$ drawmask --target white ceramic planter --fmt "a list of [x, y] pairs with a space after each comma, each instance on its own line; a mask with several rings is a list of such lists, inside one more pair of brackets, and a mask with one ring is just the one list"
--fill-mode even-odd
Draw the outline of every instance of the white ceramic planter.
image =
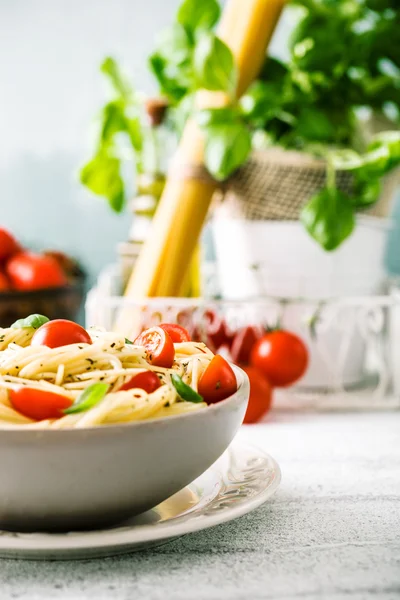
[[372, 217], [360, 217], [353, 235], [334, 252], [326, 252], [312, 239], [299, 222], [261, 221], [222, 218], [214, 220], [213, 226], [219, 281], [223, 297], [227, 299], [241, 299], [266, 295], [277, 297], [320, 299], [334, 297], [369, 295], [380, 292], [385, 275], [383, 264], [389, 221]]
[[[223, 218], [214, 219], [213, 227], [220, 289], [224, 298], [234, 300], [265, 296], [287, 298], [305, 298], [310, 300], [310, 306], [315, 306], [315, 301], [338, 297], [359, 296], [378, 294], [382, 292], [385, 277], [384, 258], [389, 221], [372, 217], [359, 217], [355, 232], [337, 251], [328, 253], [322, 250], [298, 222], [257, 221]], [[330, 327], [320, 333], [317, 342], [310, 336], [303, 322], [304, 307], [300, 310], [295, 303], [285, 314], [285, 326], [303, 337], [309, 346], [311, 358], [308, 372], [300, 384], [307, 388], [330, 388], [361, 385], [364, 379], [365, 342], [356, 324], [356, 309], [350, 307], [342, 316], [336, 328]], [[320, 348], [326, 348], [326, 357], [338, 356], [338, 379], [332, 380], [332, 365], [328, 363]]]

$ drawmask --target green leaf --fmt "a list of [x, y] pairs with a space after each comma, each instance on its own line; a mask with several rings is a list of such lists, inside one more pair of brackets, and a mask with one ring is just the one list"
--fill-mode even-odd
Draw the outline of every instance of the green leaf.
[[235, 119], [236, 115], [237, 116], [233, 108], [228, 106], [219, 108], [204, 109], [197, 111], [194, 116], [199, 126], [203, 128], [218, 125], [222, 125]]
[[78, 396], [73, 405], [63, 411], [66, 414], [74, 414], [87, 411], [93, 407], [97, 404], [104, 398], [107, 393], [109, 389], [109, 384], [98, 382], [100, 383], [95, 383], [89, 386]]
[[328, 142], [335, 140], [335, 128], [330, 117], [326, 112], [315, 107], [305, 107], [300, 110], [298, 117], [296, 128], [297, 133], [307, 140]]
[[188, 89], [187, 85], [181, 83], [175, 67], [175, 72], [159, 52], [157, 52], [149, 57], [149, 66], [156, 78], [158, 82], [161, 94], [167, 97], [169, 101], [173, 104], [179, 103], [181, 99], [185, 97]]
[[216, 180], [221, 181], [226, 179], [239, 167], [245, 162], [249, 155], [251, 150], [251, 135], [247, 126], [239, 121], [208, 127], [205, 130], [205, 164], [209, 172]]
[[301, 211], [300, 219], [308, 232], [325, 250], [331, 251], [340, 246], [342, 242], [350, 236], [355, 226], [354, 210], [352, 204], [351, 199], [335, 188], [326, 188], [311, 198]]
[[101, 66], [101, 71], [106, 75], [107, 75], [111, 83], [118, 95], [122, 97], [126, 102], [130, 101], [132, 97], [132, 89], [129, 83], [122, 73], [120, 69], [115, 60], [111, 57], [107, 57], [103, 62]]
[[92, 191], [93, 193], [107, 198], [112, 209], [116, 212], [121, 212], [125, 202], [123, 181], [120, 174], [120, 160], [114, 157], [107, 147], [102, 149], [80, 170], [80, 181]]
[[244, 94], [240, 100], [240, 105], [243, 115], [256, 127], [264, 127], [267, 121], [275, 116], [280, 112], [282, 103], [282, 92], [281, 85], [269, 82], [255, 81], [250, 87], [246, 94]]
[[131, 345], [134, 343], [131, 341], [127, 338], [125, 338], [125, 344]]
[[184, 383], [181, 377], [174, 372], [171, 376], [172, 383], [181, 399], [187, 401], [195, 403], [200, 403], [204, 401], [203, 397], [199, 394], [192, 388], [188, 385]]
[[356, 181], [355, 187], [352, 193], [353, 204], [357, 208], [365, 208], [370, 206], [376, 202], [379, 198], [381, 191], [381, 185], [379, 179], [370, 179], [367, 181]]
[[120, 100], [115, 100], [108, 103], [103, 107], [101, 117], [101, 123], [100, 140], [102, 144], [108, 144], [112, 139], [115, 134], [126, 130], [126, 126], [124, 110], [125, 112], [125, 104]]
[[37, 329], [50, 320], [47, 317], [39, 314], [32, 314], [25, 318], [18, 320], [11, 325], [11, 327], [16, 329], [27, 328], [32, 328]]
[[177, 15], [178, 22], [189, 32], [193, 35], [200, 29], [204, 29], [208, 30], [212, 28], [220, 18], [220, 7], [217, 0], [184, 0], [179, 9]]
[[389, 158], [388, 162], [386, 166], [387, 170], [392, 168], [400, 164], [400, 131], [385, 131], [375, 136], [368, 148], [368, 150], [373, 151], [383, 147], [387, 148], [389, 154]]
[[237, 71], [232, 53], [225, 43], [212, 33], [202, 35], [197, 44], [194, 51], [193, 63], [195, 80], [198, 87], [213, 90], [221, 90], [233, 94], [237, 81]]

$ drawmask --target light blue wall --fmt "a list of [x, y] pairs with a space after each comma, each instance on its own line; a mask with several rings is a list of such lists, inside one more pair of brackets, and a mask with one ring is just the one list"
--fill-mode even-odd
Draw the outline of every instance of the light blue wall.
[[[104, 98], [104, 89], [98, 66], [105, 54], [113, 54], [130, 69], [138, 86], [150, 90], [151, 84], [144, 60], [153, 46], [154, 34], [171, 20], [179, 0], [0, 0], [0, 224], [10, 228], [24, 243], [39, 247], [55, 247], [63, 249], [78, 257], [89, 270], [92, 281], [101, 267], [113, 260], [117, 242], [126, 238], [130, 219], [128, 214], [121, 216], [113, 215], [101, 200], [91, 196], [77, 184], [76, 171], [90, 150], [89, 123]], [[288, 17], [282, 24], [274, 40], [275, 51], [279, 51], [290, 25]], [[398, 246], [394, 245], [394, 255]]]
[[114, 216], [100, 199], [91, 196], [76, 182], [77, 169], [90, 150], [89, 125], [104, 97], [104, 84], [98, 70], [102, 58], [109, 53], [122, 60], [131, 71], [139, 86], [150, 89], [149, 77], [146, 71], [145, 58], [152, 49], [154, 33], [168, 23], [179, 0], [0, 0], [0, 224], [10, 228], [24, 242], [33, 246], [62, 248], [77, 256], [88, 268], [93, 277], [102, 266], [113, 259], [116, 243], [127, 236], [130, 215]]

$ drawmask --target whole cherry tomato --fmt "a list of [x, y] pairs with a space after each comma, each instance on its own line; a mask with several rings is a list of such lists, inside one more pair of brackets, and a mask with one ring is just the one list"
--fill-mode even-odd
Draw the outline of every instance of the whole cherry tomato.
[[181, 325], [169, 323], [164, 323], [159, 326], [168, 333], [173, 343], [190, 342], [191, 338], [188, 331], [183, 327]]
[[174, 346], [171, 338], [167, 332], [160, 327], [153, 327], [144, 331], [135, 339], [134, 344], [145, 347], [148, 362], [153, 365], [169, 368], [172, 366], [175, 354]]
[[31, 346], [46, 346], [50, 348], [55, 348], [67, 345], [78, 343], [92, 344], [92, 341], [87, 331], [77, 323], [68, 320], [60, 319], [56, 319], [48, 322], [38, 328], [34, 334], [31, 341]]
[[22, 386], [17, 389], [10, 391], [10, 401], [12, 405], [18, 412], [31, 419], [39, 421], [47, 419], [56, 419], [64, 416], [62, 411], [73, 404], [72, 400], [65, 396], [51, 392]]
[[204, 399], [207, 404], [211, 404], [216, 403], [228, 397], [237, 391], [237, 383], [235, 374], [229, 363], [221, 356], [215, 355], [201, 377], [198, 384], [198, 392]]
[[0, 271], [0, 292], [4, 291], [8, 291], [10, 289], [10, 285], [8, 279], [5, 274]]
[[243, 422], [247, 424], [256, 422], [261, 419], [266, 412], [270, 409], [272, 400], [272, 387], [266, 378], [260, 370], [251, 366], [242, 366], [243, 370], [247, 373], [250, 383], [250, 395], [247, 409]]
[[306, 370], [308, 365], [309, 357], [307, 348], [304, 343], [299, 337], [292, 333], [284, 330], [276, 330], [265, 334], [258, 341], [253, 348], [251, 355], [251, 364], [260, 369], [273, 387], [284, 387], [292, 384], [302, 377]]
[[10, 280], [13, 287], [18, 290], [25, 291], [46, 288], [57, 287], [67, 285], [68, 281], [62, 269], [56, 260], [52, 257], [42, 255], [28, 252], [20, 252], [11, 257], [6, 264], [6, 272]]
[[3, 228], [0, 228], [0, 262], [10, 257], [16, 253], [21, 249], [20, 246], [10, 232]]
[[134, 376], [121, 387], [118, 391], [124, 391], [136, 388], [142, 389], [148, 393], [151, 393], [158, 389], [161, 385], [159, 378], [154, 372], [150, 371], [145, 371]]

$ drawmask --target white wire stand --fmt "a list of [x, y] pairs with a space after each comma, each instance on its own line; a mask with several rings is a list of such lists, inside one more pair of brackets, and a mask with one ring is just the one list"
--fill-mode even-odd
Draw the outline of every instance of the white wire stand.
[[115, 269], [108, 269], [100, 276], [97, 286], [89, 292], [86, 307], [86, 325], [100, 325], [111, 328], [119, 309], [134, 310], [142, 315], [142, 326], [146, 327], [162, 322], [179, 322], [207, 342], [206, 321], [210, 311], [223, 321], [229, 331], [234, 332], [248, 325], [272, 326], [278, 323], [282, 327], [299, 335], [308, 346], [310, 357], [309, 369], [303, 379], [294, 387], [274, 390], [274, 404], [277, 409], [285, 411], [324, 411], [391, 410], [400, 408], [400, 287], [393, 283], [388, 295], [324, 300], [270, 298], [269, 297], [236, 301], [226, 301], [215, 299], [151, 298], [138, 302], [122, 297], [120, 279]]

